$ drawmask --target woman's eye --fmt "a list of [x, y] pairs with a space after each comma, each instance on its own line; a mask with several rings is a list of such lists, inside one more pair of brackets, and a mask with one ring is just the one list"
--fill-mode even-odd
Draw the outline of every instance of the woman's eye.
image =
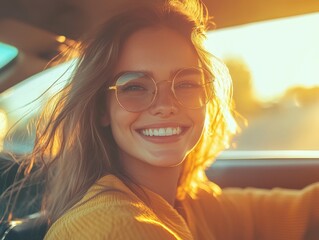
[[202, 86], [196, 81], [182, 81], [184, 82], [179, 82], [174, 85], [174, 88], [177, 89], [187, 89], [198, 88]]
[[124, 86], [121, 88], [121, 92], [132, 92], [139, 91], [143, 91], [147, 90], [144, 86], [140, 85], [127, 85], [129, 86]]

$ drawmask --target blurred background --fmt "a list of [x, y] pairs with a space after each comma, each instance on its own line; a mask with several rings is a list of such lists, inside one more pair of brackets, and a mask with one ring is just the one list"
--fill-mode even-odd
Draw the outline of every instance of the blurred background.
[[234, 95], [236, 110], [247, 122], [241, 121], [242, 132], [235, 138], [232, 148], [236, 149], [253, 150], [319, 150], [319, 77], [318, 73], [319, 65], [319, 13], [313, 13], [270, 20], [217, 30], [210, 33], [207, 42], [208, 49], [222, 59], [228, 67], [232, 77], [234, 86]]

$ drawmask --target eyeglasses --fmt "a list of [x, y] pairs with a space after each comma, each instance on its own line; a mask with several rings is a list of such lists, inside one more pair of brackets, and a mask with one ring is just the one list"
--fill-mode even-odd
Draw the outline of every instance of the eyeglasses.
[[154, 102], [158, 93], [158, 83], [167, 82], [171, 83], [171, 91], [179, 104], [184, 107], [191, 109], [197, 109], [202, 107], [207, 104], [213, 94], [213, 77], [208, 71], [202, 68], [183, 68], [175, 73], [172, 80], [165, 80], [157, 82], [147, 73], [143, 72], [128, 72], [122, 73], [115, 78], [115, 85], [109, 87], [108, 90], [115, 90], [117, 101], [121, 107], [130, 112], [139, 112], [148, 109]]

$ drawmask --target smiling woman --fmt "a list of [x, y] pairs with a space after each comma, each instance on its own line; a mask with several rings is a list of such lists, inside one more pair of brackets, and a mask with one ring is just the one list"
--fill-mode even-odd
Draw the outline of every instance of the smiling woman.
[[[319, 191], [319, 185], [315, 184], [299, 191], [285, 190], [270, 191], [251, 189], [246, 190], [234, 189], [222, 190], [206, 178], [205, 169], [229, 142], [236, 129], [236, 123], [232, 115], [231, 80], [226, 66], [206, 51], [203, 45], [209, 19], [204, 7], [198, 2], [186, 1], [192, 5], [172, 0], [158, 6], [146, 4], [127, 9], [109, 20], [83, 42], [79, 50], [80, 55], [70, 79], [59, 93], [50, 100], [38, 122], [34, 148], [31, 154], [21, 160], [20, 169], [26, 168], [23, 183], [34, 176], [45, 175], [45, 190], [42, 203], [42, 211], [49, 228], [44, 239], [224, 239], [303, 239], [317, 233], [319, 218], [319, 208], [316, 202]], [[20, 189], [19, 183], [12, 191]]]
[[[106, 104], [107, 110], [102, 118], [103, 127], [110, 125], [114, 139], [120, 149], [119, 158], [126, 172], [137, 171], [134, 175], [138, 176], [142, 171], [148, 180], [159, 170], [147, 167], [154, 166], [170, 167], [180, 165], [189, 151], [195, 146], [201, 135], [205, 117], [205, 106], [209, 99], [203, 101], [197, 100], [202, 96], [198, 92], [199, 86], [201, 92], [205, 92], [205, 87], [209, 84], [198, 85], [204, 82], [213, 82], [204, 78], [203, 71], [197, 70], [198, 60], [197, 54], [189, 42], [184, 39], [180, 34], [166, 27], [150, 27], [137, 31], [127, 39], [122, 49], [119, 60], [115, 69], [115, 76], [120, 72], [141, 72], [145, 71], [156, 78], [154, 87], [148, 87], [153, 81], [147, 78], [139, 76], [139, 86], [136, 79], [130, 80], [125, 74], [126, 82], [123, 91], [117, 91], [117, 99], [112, 93]], [[168, 136], [157, 134], [165, 128], [175, 130], [175, 134]], [[140, 168], [136, 167], [140, 161], [150, 164]], [[158, 85], [167, 79], [174, 79], [166, 84]], [[187, 86], [187, 90], [182, 88], [182, 84], [186, 85], [193, 83], [192, 87]], [[118, 79], [123, 84], [121, 74]], [[167, 95], [171, 89], [174, 94]], [[145, 135], [146, 131], [153, 134]], [[181, 108], [181, 102], [185, 107]], [[128, 170], [134, 166], [134, 170]], [[145, 59], [149, 60], [145, 64]]]

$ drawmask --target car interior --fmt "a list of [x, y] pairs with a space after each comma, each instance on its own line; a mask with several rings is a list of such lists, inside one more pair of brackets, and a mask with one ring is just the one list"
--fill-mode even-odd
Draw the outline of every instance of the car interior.
[[[64, 61], [58, 56], [77, 42], [91, 29], [97, 26], [115, 13], [124, 9], [126, 5], [142, 2], [148, 0], [121, 0], [117, 1], [97, 0], [57, 0], [47, 1], [25, 0], [5, 0], [0, 2], [0, 152], [8, 150], [18, 155], [30, 152], [32, 148], [33, 131], [26, 126], [39, 112], [41, 102], [38, 97], [46, 100], [56, 89], [47, 90], [62, 72], [61, 83], [74, 61]], [[245, 92], [244, 96], [240, 96], [240, 91], [251, 87], [251, 82], [243, 80], [237, 90], [238, 82], [235, 77], [240, 73], [246, 80], [249, 76], [243, 64], [235, 57], [224, 59], [220, 51], [220, 56], [228, 66], [234, 82], [234, 97], [238, 112], [238, 117], [241, 133], [234, 138], [232, 145], [218, 156], [216, 161], [207, 170], [207, 177], [222, 188], [233, 187], [245, 188], [250, 187], [271, 189], [278, 188], [301, 189], [312, 183], [319, 181], [319, 130], [318, 126], [319, 116], [319, 82], [317, 77], [310, 85], [292, 88], [275, 101], [246, 101], [251, 96]], [[298, 37], [308, 39], [319, 39], [319, 29], [311, 28], [312, 24], [319, 24], [319, 0], [271, 0], [267, 1], [257, 0], [203, 0], [215, 24], [209, 31], [215, 44], [211, 49], [217, 54], [222, 48], [220, 44], [226, 44], [221, 36], [234, 32], [228, 45], [238, 48], [235, 43], [240, 41], [239, 35], [244, 36], [243, 30], [252, 26], [260, 26], [277, 21], [285, 21], [303, 17], [310, 19], [305, 28], [309, 28], [312, 35], [306, 37], [294, 29], [293, 37], [300, 41]], [[0, 222], [0, 240], [43, 239], [47, 226], [43, 223], [39, 223], [41, 197], [37, 197], [34, 201], [30, 202], [33, 197], [40, 195], [43, 183], [39, 180], [22, 189], [17, 199], [17, 207], [14, 212], [5, 213], [6, 204], [0, 201], [0, 218], [5, 215], [5, 221]], [[18, 163], [8, 168], [10, 157], [0, 153], [0, 195], [24, 174], [17, 171]], [[313, 65], [304, 63], [308, 69], [315, 69], [319, 63], [318, 52], [319, 47], [315, 45], [307, 56], [312, 56]], [[304, 126], [311, 126], [310, 131], [298, 130], [301, 124], [297, 116], [306, 114], [300, 110], [308, 112], [302, 120]], [[280, 115], [289, 108], [297, 115], [286, 115], [282, 123]], [[266, 42], [272, 40], [279, 42], [281, 38], [278, 32], [278, 37], [271, 35], [264, 37]], [[262, 44], [261, 48], [275, 55], [280, 52]], [[7, 141], [7, 131], [14, 127], [14, 133]], [[162, 0], [153, 0], [154, 4], [161, 4]], [[299, 139], [298, 144], [292, 143], [292, 139]], [[304, 53], [305, 43], [300, 51]], [[273, 72], [271, 67], [267, 66], [269, 72]], [[285, 29], [281, 34], [288, 34]], [[276, 85], [269, 88], [276, 90]], [[268, 113], [264, 116], [261, 110]], [[279, 131], [274, 127], [277, 123]], [[261, 90], [267, 88], [261, 85]], [[291, 123], [291, 128], [285, 128]], [[289, 134], [295, 132], [294, 136]]]

